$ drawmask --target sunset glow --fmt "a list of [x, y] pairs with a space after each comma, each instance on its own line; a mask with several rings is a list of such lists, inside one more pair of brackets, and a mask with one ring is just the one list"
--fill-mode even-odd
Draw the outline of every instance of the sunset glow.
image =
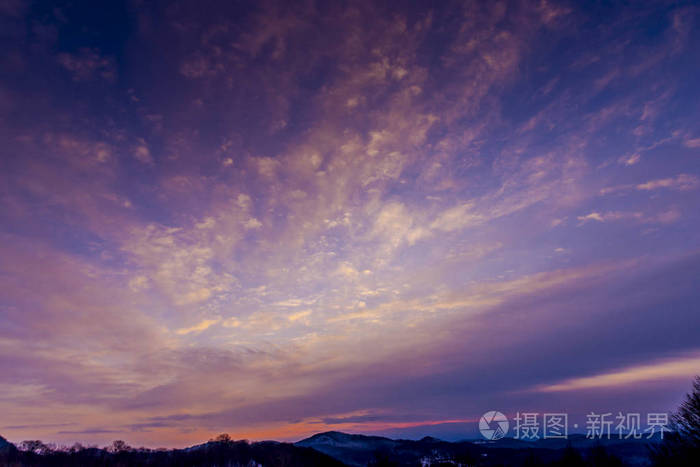
[[27, 439], [100, 444], [120, 438], [133, 445], [182, 447], [228, 431], [234, 438], [294, 440], [327, 430], [452, 439], [473, 437], [484, 411], [660, 411], [673, 410], [700, 369], [700, 25], [700, 9], [691, 2], [388, 2], [178, 1], [51, 2], [12, 0], [0, 4], [0, 434], [15, 442]]

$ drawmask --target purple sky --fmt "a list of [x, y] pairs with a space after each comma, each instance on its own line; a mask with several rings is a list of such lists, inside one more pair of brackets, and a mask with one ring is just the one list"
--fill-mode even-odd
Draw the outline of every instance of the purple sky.
[[457, 438], [474, 435], [479, 416], [489, 410], [554, 412], [672, 411], [700, 369], [700, 208], [700, 8], [692, 2], [365, 2], [307, 1], [55, 2], [0, 0], [0, 434], [11, 440], [104, 443], [114, 439], [152, 446], [185, 446], [226, 431], [236, 438], [295, 440], [323, 430]]

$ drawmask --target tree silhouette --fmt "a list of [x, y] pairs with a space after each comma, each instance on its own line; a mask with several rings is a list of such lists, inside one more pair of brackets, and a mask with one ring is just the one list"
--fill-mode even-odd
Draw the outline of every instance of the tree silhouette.
[[112, 443], [108, 448], [107, 446], [107, 451], [114, 453], [117, 453], [129, 451], [132, 449], [125, 441], [121, 440], [116, 440], [112, 442]]
[[51, 446], [44, 443], [40, 440], [23, 440], [19, 445], [19, 449], [23, 451], [30, 452], [37, 454], [42, 454], [42, 455], [50, 453], [53, 450]]
[[676, 413], [671, 416], [672, 431], [667, 434], [664, 440], [659, 446], [651, 448], [651, 458], [654, 466], [697, 466], [700, 458], [700, 376], [696, 376], [693, 385], [693, 391], [688, 394]]
[[673, 415], [672, 419], [678, 433], [683, 439], [686, 444], [696, 450], [700, 449], [700, 376], [697, 376], [693, 383], [693, 389], [692, 393], [686, 395], [686, 399], [681, 405], [677, 413]]
[[228, 433], [223, 433], [221, 434], [220, 434], [215, 438], [208, 440], [211, 442], [226, 443], [230, 443], [234, 441]]

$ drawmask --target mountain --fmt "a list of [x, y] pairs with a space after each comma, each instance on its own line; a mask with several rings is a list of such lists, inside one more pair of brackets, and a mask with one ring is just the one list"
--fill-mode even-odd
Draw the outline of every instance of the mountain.
[[167, 450], [135, 449], [116, 442], [110, 449], [88, 448], [53, 450], [39, 441], [43, 448], [34, 452], [21, 451], [0, 436], [0, 466], [69, 466], [78, 465], [87, 467], [144, 465], [151, 466], [185, 466], [286, 467], [401, 466], [469, 465], [473, 466], [568, 465], [567, 456], [578, 457], [586, 462], [580, 465], [649, 465], [648, 445], [659, 440], [629, 440], [622, 438], [591, 440], [582, 435], [570, 435], [568, 439], [543, 439], [531, 442], [509, 438], [492, 441], [480, 440], [449, 442], [432, 437], [425, 437], [419, 440], [406, 440], [331, 431], [317, 434], [293, 444], [270, 441], [256, 442], [234, 441], [226, 434], [202, 444], [182, 449]]
[[16, 451], [16, 447], [11, 443], [4, 438], [5, 437], [0, 436], [0, 455], [6, 455], [15, 451]]
[[476, 440], [472, 441], [448, 442], [432, 437], [427, 437], [416, 441], [345, 433], [333, 431], [317, 434], [294, 444], [298, 446], [310, 447], [335, 458], [350, 466], [385, 465], [520, 465], [530, 461], [530, 466], [557, 462], [564, 457], [569, 447], [580, 452], [585, 458], [600, 454], [601, 449], [608, 455], [613, 455], [622, 461], [622, 465], [644, 465], [648, 463], [648, 440], [632, 440], [616, 438], [596, 440], [589, 439], [582, 435], [570, 435], [568, 439], [542, 439], [532, 442], [509, 438], [505, 438], [495, 441]]
[[351, 466], [359, 466], [391, 464], [406, 465], [419, 465], [429, 461], [434, 463], [440, 460], [447, 460], [471, 464], [476, 460], [484, 449], [470, 442], [450, 443], [435, 438], [427, 437], [417, 441], [411, 440], [397, 440], [376, 436], [369, 436], [332, 431], [318, 434], [295, 443], [298, 446], [310, 447], [335, 458]]
[[397, 441], [387, 438], [376, 436], [369, 436], [345, 433], [334, 431], [320, 433], [295, 443], [296, 446], [309, 447], [335, 458], [349, 465], [353, 465], [357, 466], [366, 465], [376, 457], [376, 453], [393, 452], [398, 445]]

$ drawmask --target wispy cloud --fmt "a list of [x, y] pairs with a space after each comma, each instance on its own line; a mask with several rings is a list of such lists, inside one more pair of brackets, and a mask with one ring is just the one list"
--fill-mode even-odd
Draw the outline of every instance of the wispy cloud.
[[[69, 9], [44, 15], [20, 2], [2, 3], [3, 27], [17, 44], [1, 57], [0, 112], [4, 157], [0, 158], [0, 365], [0, 408], [9, 438], [101, 442], [116, 436], [138, 444], [183, 445], [226, 430], [241, 437], [295, 437], [325, 428], [390, 429], [469, 422], [495, 400], [535, 387], [599, 387], [661, 375], [679, 378], [692, 361], [644, 369], [650, 355], [633, 339], [661, 329], [675, 337], [649, 343], [660, 358], [678, 359], [694, 348], [697, 259], [697, 134], [688, 122], [698, 121], [689, 84], [698, 73], [686, 57], [697, 38], [697, 9], [669, 6], [667, 16], [648, 6], [556, 5], [550, 2], [434, 4], [399, 7], [383, 2], [289, 5], [274, 0], [245, 6], [214, 2], [210, 13], [187, 1], [146, 11], [99, 26]], [[654, 394], [642, 391], [634, 402], [647, 403]]]
[[545, 392], [576, 391], [642, 384], [651, 381], [665, 380], [672, 378], [687, 380], [692, 379], [700, 367], [700, 357], [694, 356], [680, 359], [622, 369], [616, 372], [601, 374], [587, 377], [577, 378], [537, 388], [537, 390]]
[[75, 81], [84, 81], [89, 80], [95, 77], [110, 81], [113, 81], [116, 77], [116, 66], [112, 58], [102, 56], [98, 50], [89, 48], [82, 48], [76, 54], [66, 53], [61, 53], [56, 57], [59, 64], [71, 73]]
[[204, 320], [194, 325], [186, 328], [177, 329], [176, 332], [179, 335], [184, 335], [201, 332], [206, 330], [213, 325], [218, 323], [218, 320]]
[[668, 178], [653, 180], [637, 185], [637, 190], [652, 190], [662, 188], [674, 189], [684, 191], [697, 189], [700, 185], [700, 180], [696, 175], [681, 174], [673, 178]]

